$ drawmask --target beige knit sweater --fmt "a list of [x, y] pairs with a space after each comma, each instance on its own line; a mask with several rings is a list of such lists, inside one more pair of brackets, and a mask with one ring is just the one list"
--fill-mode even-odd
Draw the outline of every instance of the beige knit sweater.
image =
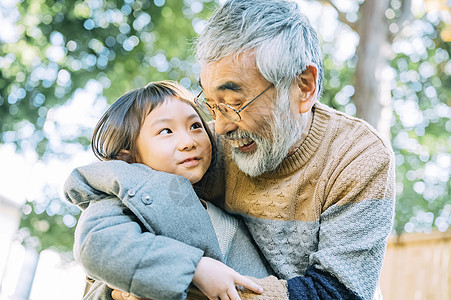
[[[371, 299], [378, 283], [387, 240], [393, 223], [395, 187], [394, 166], [394, 156], [389, 143], [383, 140], [372, 127], [365, 122], [332, 109], [320, 103], [315, 103], [311, 126], [305, 139], [296, 151], [290, 155], [272, 172], [256, 177], [250, 177], [240, 171], [231, 158], [229, 146], [219, 137], [216, 172], [202, 182], [202, 197], [209, 200], [231, 212], [242, 215], [253, 237], [279, 278], [288, 279], [304, 275], [309, 266], [332, 275], [357, 295], [365, 299]], [[225, 191], [220, 187], [225, 184]]]

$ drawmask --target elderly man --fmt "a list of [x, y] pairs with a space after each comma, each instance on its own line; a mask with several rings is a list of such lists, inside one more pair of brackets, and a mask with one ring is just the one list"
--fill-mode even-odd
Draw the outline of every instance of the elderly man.
[[323, 74], [319, 42], [316, 34], [297, 3], [283, 0], [231, 0], [215, 11], [197, 42], [197, 57], [201, 65], [200, 81], [203, 91], [196, 101], [215, 119], [215, 131], [222, 136], [224, 164], [216, 178], [225, 178], [225, 190], [217, 189], [217, 195], [207, 189], [204, 198], [215, 201], [225, 196], [222, 204], [226, 210], [243, 216], [252, 236], [279, 278], [286, 279], [290, 299], [346, 299], [355, 298], [372, 299], [377, 288], [388, 236], [392, 226], [394, 210], [394, 160], [390, 145], [379, 136], [376, 131], [363, 121], [334, 110], [318, 102], [322, 87]]
[[[218, 141], [217, 164], [214, 176], [204, 178], [198, 186], [200, 196], [223, 207], [229, 212], [242, 216], [254, 240], [278, 278], [271, 277], [271, 284], [279, 285], [284, 291], [273, 299], [281, 299], [287, 296], [291, 299], [371, 299], [377, 297], [378, 284], [388, 236], [392, 226], [394, 210], [394, 159], [390, 146], [365, 122], [334, 110], [318, 102], [321, 92], [323, 75], [320, 46], [317, 35], [297, 3], [284, 0], [229, 0], [215, 11], [197, 42], [197, 57], [201, 65], [200, 81], [203, 90], [195, 100], [197, 104], [213, 117]], [[266, 297], [261, 295], [242, 294], [243, 297]], [[120, 299], [120, 292], [114, 291], [115, 298]], [[269, 287], [259, 281], [267, 292]], [[195, 273], [201, 272], [199, 265]]]

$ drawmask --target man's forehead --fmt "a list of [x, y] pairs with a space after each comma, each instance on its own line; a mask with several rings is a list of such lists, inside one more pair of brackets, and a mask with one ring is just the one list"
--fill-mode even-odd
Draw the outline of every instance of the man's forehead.
[[208, 63], [202, 66], [200, 74], [199, 85], [203, 88], [213, 89], [219, 91], [231, 90], [237, 92], [243, 91], [249, 84], [256, 79], [255, 76], [262, 76], [256, 67], [255, 54], [247, 52], [239, 55], [230, 55], [213, 62]]
[[[229, 80], [228, 80], [224, 82], [219, 82], [217, 86], [214, 87], [216, 90], [221, 91], [229, 90], [237, 92], [241, 91], [243, 89], [242, 84]], [[203, 87], [201, 81], [201, 79], [199, 79], [199, 87], [200, 85], [202, 89]]]

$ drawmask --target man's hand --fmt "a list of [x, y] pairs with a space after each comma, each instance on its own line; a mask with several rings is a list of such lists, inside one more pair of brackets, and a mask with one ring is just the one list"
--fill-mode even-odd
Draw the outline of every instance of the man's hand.
[[193, 278], [193, 282], [209, 299], [232, 300], [240, 300], [236, 287], [236, 285], [240, 285], [256, 293], [260, 294], [264, 291], [262, 287], [247, 277], [243, 276], [219, 261], [204, 256], [200, 261], [197, 267]]

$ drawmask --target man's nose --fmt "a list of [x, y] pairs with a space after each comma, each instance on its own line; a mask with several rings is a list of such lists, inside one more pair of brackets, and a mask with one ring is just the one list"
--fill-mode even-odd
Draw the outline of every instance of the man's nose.
[[238, 126], [237, 127], [236, 122], [232, 121], [219, 112], [216, 113], [215, 124], [215, 130], [217, 134], [222, 135], [226, 134], [228, 132], [236, 130]]

